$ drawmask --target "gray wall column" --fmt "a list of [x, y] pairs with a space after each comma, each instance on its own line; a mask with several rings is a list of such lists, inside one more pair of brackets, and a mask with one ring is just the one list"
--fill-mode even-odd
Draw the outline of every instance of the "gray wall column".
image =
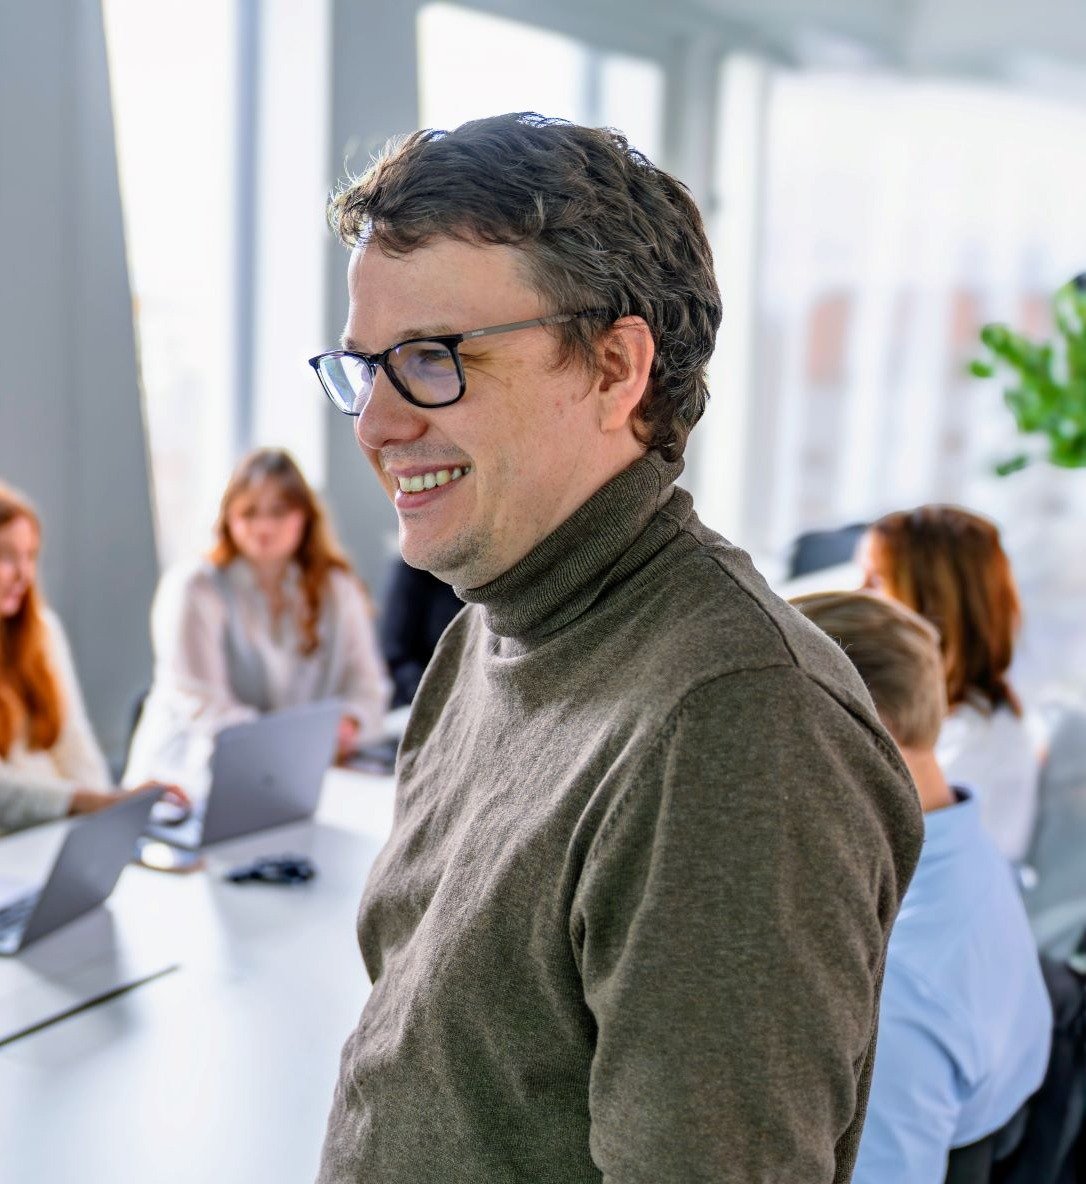
[[124, 741], [131, 698], [150, 679], [148, 610], [157, 572], [129, 285], [125, 252], [103, 24], [99, 4], [73, 0], [0, 6], [0, 255], [4, 260], [4, 280], [0, 287], [0, 477], [28, 492], [40, 510], [44, 531], [43, 577], [47, 594], [67, 625], [91, 717], [104, 748], [115, 752]]
[[[418, 5], [410, 0], [390, 5], [376, 0], [332, 0], [332, 96], [329, 189], [348, 172], [360, 173], [389, 136], [413, 131], [419, 122], [416, 17]], [[329, 407], [327, 446], [326, 493], [341, 537], [356, 566], [378, 598], [384, 589], [389, 559], [395, 552], [396, 514], [355, 443], [352, 422]], [[336, 241], [329, 241], [327, 270], [328, 348], [332, 348], [343, 331], [347, 309], [346, 272], [348, 255]]]

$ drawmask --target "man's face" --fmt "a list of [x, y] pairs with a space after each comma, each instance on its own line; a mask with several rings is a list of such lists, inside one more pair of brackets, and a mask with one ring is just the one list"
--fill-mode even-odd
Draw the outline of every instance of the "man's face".
[[[370, 401], [356, 421], [357, 439], [398, 511], [401, 553], [406, 561], [461, 587], [478, 587], [509, 569], [576, 509], [610, 476], [601, 471], [602, 442], [590, 377], [581, 366], [556, 367], [558, 345], [550, 330], [539, 327], [467, 341], [460, 348], [467, 388], [460, 402], [440, 408], [418, 408], [407, 402], [380, 371]], [[401, 258], [391, 258], [372, 245], [355, 250], [349, 268], [350, 307], [344, 341], [346, 348], [375, 354], [403, 340], [431, 333], [453, 333], [577, 309], [548, 309], [524, 279], [522, 257], [510, 247], [473, 245], [442, 237]], [[440, 483], [419, 491], [403, 490], [403, 482], [432, 473]]]

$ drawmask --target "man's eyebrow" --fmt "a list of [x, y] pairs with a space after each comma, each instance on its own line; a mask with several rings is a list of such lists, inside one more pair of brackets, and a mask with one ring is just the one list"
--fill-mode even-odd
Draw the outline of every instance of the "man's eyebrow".
[[[410, 327], [404, 329], [390, 345], [395, 345], [405, 341], [435, 337], [455, 335], [455, 331], [446, 323], [414, 328]], [[340, 340], [340, 347], [344, 350], [355, 353], [367, 353], [355, 339], [344, 333]]]

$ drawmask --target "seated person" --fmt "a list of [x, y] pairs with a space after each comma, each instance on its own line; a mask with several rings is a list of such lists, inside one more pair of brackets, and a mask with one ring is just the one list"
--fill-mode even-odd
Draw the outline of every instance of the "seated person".
[[97, 810], [114, 802], [108, 769], [90, 726], [65, 633], [58, 617], [44, 602], [35, 580], [41, 533], [38, 517], [30, 504], [11, 488], [0, 485], [0, 834], [66, 815]]
[[452, 587], [425, 570], [413, 568], [397, 555], [385, 601], [380, 634], [382, 650], [394, 685], [392, 707], [396, 708], [410, 704], [439, 639], [447, 626], [463, 606]]
[[977, 795], [983, 825], [1005, 857], [1016, 862], [1026, 858], [1037, 814], [1039, 763], [1020, 702], [1007, 678], [1021, 616], [1017, 589], [995, 525], [955, 506], [927, 505], [912, 511], [891, 513], [876, 521], [861, 541], [858, 552], [867, 587], [901, 602], [931, 622], [940, 634], [949, 711], [935, 750], [944, 774], [953, 783], [967, 783]]
[[870, 1099], [853, 1179], [855, 1184], [943, 1184], [950, 1150], [976, 1142], [1002, 1127], [1038, 1088], [1046, 1071], [1052, 1028], [1051, 1008], [1030, 929], [1011, 867], [981, 827], [977, 802], [968, 787], [948, 784], [933, 751], [946, 707], [943, 670], [936, 632], [927, 621], [899, 604], [863, 591], [808, 595], [792, 601], [804, 615], [840, 644], [859, 671], [918, 788], [925, 819], [925, 837], [920, 861], [892, 930], [886, 960]]
[[263, 713], [334, 697], [345, 703], [338, 744], [341, 759], [380, 733], [388, 699], [388, 681], [376, 643], [369, 598], [333, 535], [323, 507], [289, 453], [260, 448], [241, 460], [225, 490], [215, 528], [215, 543], [205, 561], [173, 569], [163, 576], [152, 609], [152, 638], [155, 655], [154, 680], [135, 731], [123, 781], [127, 786], [148, 777], [170, 777], [199, 789], [206, 774], [214, 734], [225, 726], [256, 718]]

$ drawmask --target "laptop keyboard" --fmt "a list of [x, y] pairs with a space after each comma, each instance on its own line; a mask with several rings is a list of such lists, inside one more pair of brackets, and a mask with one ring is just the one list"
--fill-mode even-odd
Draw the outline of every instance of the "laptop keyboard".
[[0, 933], [20, 927], [26, 923], [37, 902], [38, 894], [33, 893], [14, 902], [0, 909]]

